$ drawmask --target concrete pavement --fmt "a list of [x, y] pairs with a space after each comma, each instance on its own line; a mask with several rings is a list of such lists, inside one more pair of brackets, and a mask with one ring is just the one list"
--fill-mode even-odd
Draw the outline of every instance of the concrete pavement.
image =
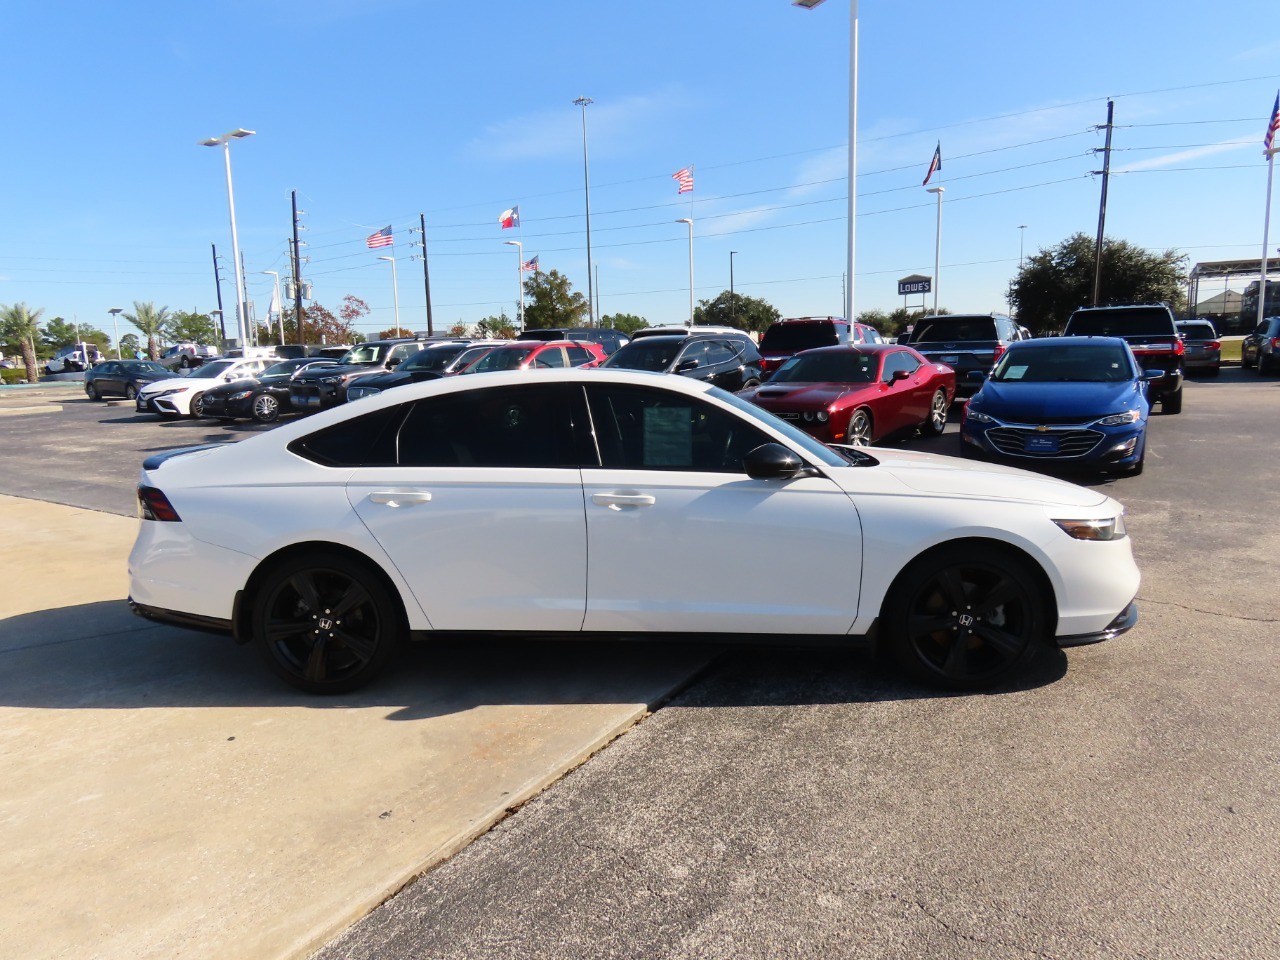
[[252, 651], [221, 638], [146, 623], [127, 611], [126, 559], [138, 521], [116, 515], [0, 495], [0, 683], [0, 875], [8, 880], [0, 906], [0, 958], [292, 957], [305, 955], [618, 735], [703, 666], [707, 650], [565, 644], [441, 646], [411, 651], [393, 677], [358, 695], [321, 700], [288, 690], [269, 676]]

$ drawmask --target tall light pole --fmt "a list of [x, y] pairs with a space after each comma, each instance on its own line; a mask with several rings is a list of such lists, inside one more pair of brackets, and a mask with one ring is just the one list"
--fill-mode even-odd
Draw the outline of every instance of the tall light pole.
[[124, 308], [114, 307], [109, 309], [108, 313], [112, 315], [113, 319], [113, 327], [116, 347], [117, 359], [122, 359], [118, 329], [118, 316]]
[[937, 198], [937, 214], [935, 242], [935, 266], [933, 286], [934, 302], [933, 313], [937, 316], [940, 281], [940, 251], [941, 229], [941, 209], [942, 195], [945, 190], [941, 185], [926, 188], [927, 192], [934, 193]]
[[582, 114], [583, 147], [584, 169], [584, 188], [586, 223], [586, 239], [588, 290], [589, 326], [595, 327], [595, 316], [591, 243], [589, 188], [589, 172], [587, 142], [586, 107], [594, 102], [590, 97], [580, 96], [572, 102], [581, 107]]
[[689, 249], [689, 317], [688, 326], [692, 327], [694, 323], [694, 270], [693, 247], [693, 220], [690, 218], [681, 218], [676, 221], [688, 225]]
[[730, 265], [730, 302], [731, 324], [735, 321], [736, 317], [734, 297], [734, 262], [733, 258], [737, 251], [729, 251]]
[[273, 305], [275, 306], [279, 328], [280, 344], [285, 345], [285, 339], [283, 321], [283, 307], [281, 295], [281, 291], [278, 271], [264, 270], [262, 274], [274, 276], [274, 292]]
[[1024, 254], [1024, 248], [1025, 230], [1027, 225], [1019, 225], [1018, 229], [1020, 230], [1020, 246], [1019, 267], [1019, 271], [1023, 270]]
[[242, 349], [248, 346], [248, 322], [246, 310], [247, 297], [239, 252], [229, 144], [232, 139], [239, 139], [254, 135], [255, 131], [238, 128], [221, 136], [200, 141], [201, 145], [212, 147], [223, 146], [224, 153], [234, 264], [236, 277], [237, 311], [238, 330]]
[[393, 296], [395, 323], [397, 334], [400, 332], [400, 319], [398, 297], [398, 286], [396, 270], [396, 258], [392, 255], [387, 256], [381, 256], [376, 259], [390, 262], [391, 266], [393, 285]]
[[522, 273], [523, 271], [523, 254], [522, 241], [507, 240], [505, 244], [517, 247], [517, 283], [519, 332], [524, 332], [524, 306], [523, 283]]
[[[848, 129], [848, 195], [847, 224], [847, 281], [845, 289], [845, 303], [846, 319], [851, 322], [856, 318], [854, 314], [856, 214], [856, 179], [858, 47], [858, 0], [850, 0], [849, 108]], [[791, 0], [794, 6], [812, 9], [820, 5], [825, 0]]]

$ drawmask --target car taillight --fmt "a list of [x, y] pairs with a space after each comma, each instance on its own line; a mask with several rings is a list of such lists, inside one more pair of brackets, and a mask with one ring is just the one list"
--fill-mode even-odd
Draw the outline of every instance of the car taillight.
[[1271, 338], [1270, 344], [1273, 351], [1280, 351], [1280, 337]]
[[139, 485], [138, 490], [138, 514], [140, 519], [167, 522], [181, 522], [181, 519], [163, 492], [157, 488]]
[[1176, 355], [1180, 356], [1185, 354], [1185, 344], [1180, 338], [1174, 342], [1173, 352]]
[[1221, 345], [1219, 340], [1214, 340], [1207, 343], [1206, 348], [1210, 350], [1220, 350]]
[[1006, 346], [1002, 344], [997, 344], [994, 350], [992, 358], [993, 363], [1000, 358], [1000, 357], [1006, 349]]

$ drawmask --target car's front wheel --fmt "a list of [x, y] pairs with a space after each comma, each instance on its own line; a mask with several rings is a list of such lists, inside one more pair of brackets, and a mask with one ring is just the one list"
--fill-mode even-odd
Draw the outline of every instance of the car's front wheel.
[[277, 421], [280, 414], [279, 401], [269, 394], [261, 394], [254, 398], [252, 406], [252, 416], [257, 422], [268, 423]]
[[851, 416], [848, 428], [846, 432], [846, 444], [853, 445], [866, 445], [871, 442], [873, 431], [873, 424], [870, 412], [864, 408], [859, 408]]
[[290, 559], [270, 570], [256, 592], [252, 610], [252, 640], [269, 667], [287, 683], [310, 693], [344, 693], [364, 685], [380, 672], [403, 641], [406, 633], [401, 607], [380, 578], [364, 564], [342, 556], [321, 554]]
[[98, 401], [102, 399], [101, 394], [95, 382], [89, 381], [84, 388], [89, 400]]
[[190, 399], [189, 410], [191, 418], [198, 419], [204, 417], [204, 403], [203, 392], [198, 392]]
[[1015, 557], [996, 548], [966, 546], [944, 547], [911, 563], [896, 580], [885, 601], [881, 619], [889, 649], [898, 662], [917, 679], [945, 689], [981, 689], [998, 683], [1026, 665], [1044, 645], [1045, 601], [1038, 583]]
[[137, 388], [132, 384], [127, 384], [124, 393], [125, 398], [131, 401], [136, 400], [137, 394]]
[[925, 436], [937, 436], [943, 433], [948, 419], [949, 406], [945, 390], [940, 389], [935, 392], [932, 398], [928, 417], [921, 426], [921, 433]]

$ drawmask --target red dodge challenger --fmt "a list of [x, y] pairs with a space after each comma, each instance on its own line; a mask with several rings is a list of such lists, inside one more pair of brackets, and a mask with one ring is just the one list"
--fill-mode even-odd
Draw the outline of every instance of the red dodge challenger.
[[926, 437], [942, 434], [955, 393], [955, 374], [951, 367], [930, 361], [909, 347], [885, 344], [862, 344], [824, 347], [804, 351], [787, 360], [763, 385], [742, 391], [739, 396], [800, 427], [825, 443], [865, 444], [918, 428]]

